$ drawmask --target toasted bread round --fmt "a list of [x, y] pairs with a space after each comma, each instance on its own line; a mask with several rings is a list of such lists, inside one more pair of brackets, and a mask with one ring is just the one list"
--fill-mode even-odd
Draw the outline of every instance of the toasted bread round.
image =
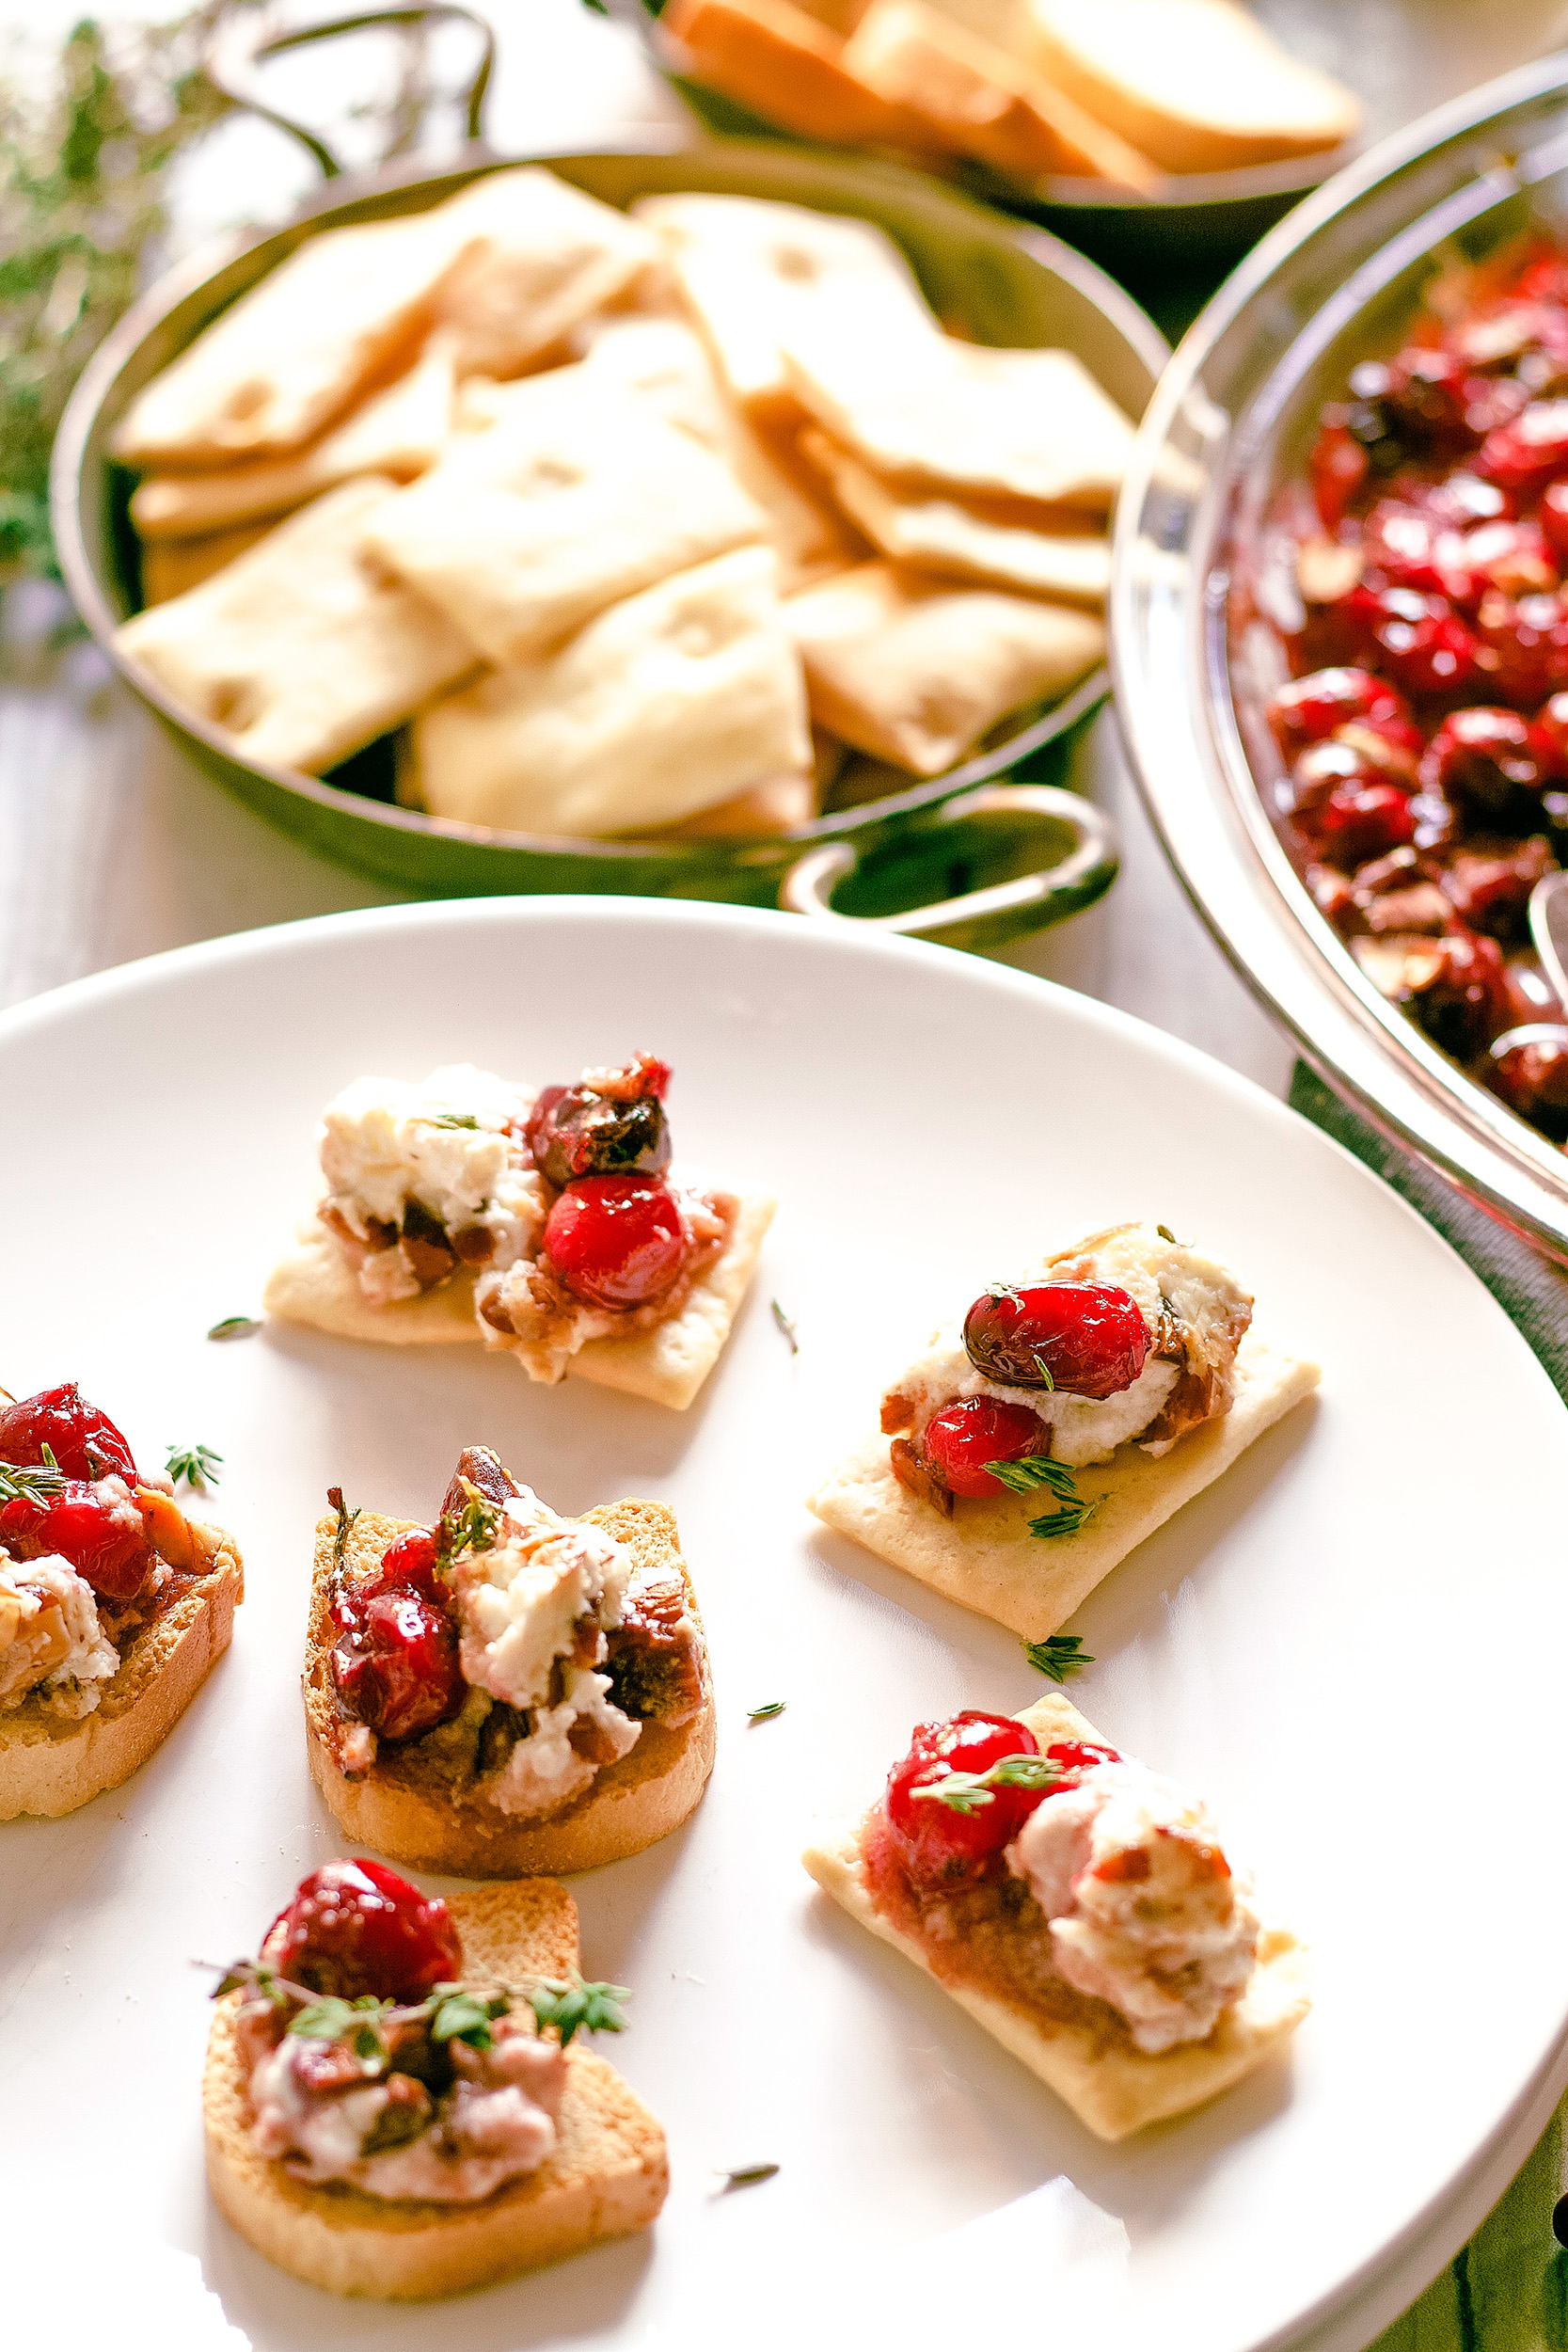
[[[207, 2172], [214, 2199], [228, 2219], [259, 2252], [300, 2280], [340, 2295], [399, 2300], [427, 2299], [495, 2282], [649, 2225], [662, 2206], [668, 2187], [668, 2161], [663, 2131], [609, 2064], [575, 2042], [566, 2053], [568, 2076], [555, 2150], [541, 2168], [472, 2206], [378, 2199], [348, 2185], [313, 2186], [293, 2179], [280, 2160], [262, 2157], [252, 2144], [246, 2079], [233, 2032], [237, 1993], [220, 2002], [212, 2026], [203, 2086]], [[577, 1908], [564, 1889], [538, 1880], [483, 1889], [451, 1900], [469, 1970], [505, 1978], [570, 1976], [578, 1966]]]
[[0, 1716], [0, 1821], [26, 1815], [59, 1819], [130, 1778], [162, 1743], [232, 1637], [233, 1610], [244, 1595], [243, 1560], [231, 1537], [220, 1529], [188, 1521], [201, 1569], [173, 1605], [123, 1646], [119, 1670], [104, 1687], [98, 1709], [77, 1722], [58, 1717], [35, 1693]]
[[[523, 1874], [576, 1872], [637, 1854], [676, 1828], [697, 1806], [714, 1764], [717, 1720], [705, 1651], [703, 1663], [704, 1700], [699, 1713], [677, 1729], [647, 1721], [629, 1755], [599, 1771], [591, 1786], [562, 1808], [546, 1818], [507, 1815], [454, 1775], [437, 1737], [384, 1746], [368, 1772], [350, 1779], [335, 1761], [341, 1719], [331, 1674], [330, 1585], [336, 1521], [319, 1522], [303, 1684], [309, 1761], [318, 1788], [349, 1837], [407, 1867], [471, 1878], [513, 1878]], [[666, 1505], [630, 1500], [597, 1507], [583, 1516], [631, 1549], [641, 1570], [683, 1579], [688, 1613], [701, 1626], [698, 1604], [680, 1551], [675, 1518]], [[411, 1523], [363, 1512], [350, 1529], [347, 1556], [351, 1568], [367, 1569]]]

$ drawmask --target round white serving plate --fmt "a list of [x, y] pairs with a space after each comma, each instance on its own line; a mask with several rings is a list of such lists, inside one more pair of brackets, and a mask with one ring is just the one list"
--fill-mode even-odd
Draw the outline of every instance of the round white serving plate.
[[[398, 907], [226, 940], [84, 981], [0, 1020], [8, 1235], [0, 1284], [0, 1379], [16, 1393], [75, 1375], [154, 1464], [171, 1441], [215, 1446], [226, 1464], [209, 1508], [243, 1543], [249, 1588], [231, 1652], [144, 1772], [68, 1820], [0, 1826], [0, 2193], [13, 2247], [5, 2299], [29, 2340], [98, 2345], [154, 2322], [163, 2352], [732, 2345], [1014, 2326], [1079, 2352], [1359, 2346], [1474, 2226], [1568, 2079], [1568, 1876], [1558, 1867], [1568, 1757], [1560, 1680], [1568, 1603], [1559, 1540], [1568, 1420], [1533, 1356], [1481, 1285], [1423, 1223], [1339, 1149], [1241, 1079], [1129, 1018], [1004, 968], [910, 944], [724, 907], [564, 898]], [[203, 2190], [198, 2092], [207, 1988], [187, 1963], [250, 1950], [301, 1873], [341, 1847], [306, 1772], [296, 1682], [313, 1523], [330, 1482], [356, 1502], [428, 1519], [462, 1443], [485, 1441], [562, 1509], [641, 1492], [676, 1506], [714, 1651], [722, 1731], [711, 1791], [690, 1824], [646, 1855], [577, 1881], [586, 1972], [633, 1986], [632, 2032], [601, 2044], [667, 2125], [674, 2185], [652, 2234], [444, 2308], [341, 2304], [270, 2269], [214, 2216]], [[969, 1705], [1018, 1708], [1040, 1689], [1014, 1640], [820, 1530], [798, 1501], [933, 1319], [1049, 1243], [1133, 1215], [1205, 1239], [1257, 1288], [1260, 1323], [1323, 1361], [1324, 1389], [1113, 1575], [1074, 1624], [1098, 1660], [1073, 1692], [1105, 1735], [1208, 1795], [1272, 1908], [1315, 1946], [1318, 2004], [1290, 2056], [1197, 2116], [1107, 2149], [931, 1985], [816, 1896], [796, 1858], [815, 1821], [867, 1801], [918, 1718]], [[776, 1189], [783, 1204], [754, 1290], [706, 1393], [685, 1417], [575, 1382], [542, 1391], [481, 1349], [377, 1350], [284, 1327], [214, 1345], [208, 1326], [255, 1307], [271, 1253], [310, 1189], [315, 1114], [349, 1077], [467, 1058], [540, 1084], [646, 1044], [672, 1058], [678, 1152]], [[766, 2160], [776, 2179], [717, 2196], [715, 2171]], [[799, 1324], [794, 1359], [768, 1311], [774, 1296]]]

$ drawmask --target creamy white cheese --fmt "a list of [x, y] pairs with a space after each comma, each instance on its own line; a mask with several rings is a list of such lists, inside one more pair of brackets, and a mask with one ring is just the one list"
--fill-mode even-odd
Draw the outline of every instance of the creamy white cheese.
[[1125, 1761], [1093, 1768], [1079, 1786], [1039, 1803], [1007, 1852], [1009, 1867], [1026, 1882], [1049, 1922], [1053, 1960], [1064, 1979], [1084, 1994], [1106, 2000], [1124, 2016], [1137, 2048], [1152, 2053], [1210, 2035], [1223, 2010], [1244, 1992], [1256, 1962], [1259, 1924], [1249, 1902], [1250, 1886], [1231, 1876], [1214, 1825], [1203, 1804], [1139, 1764]]
[[[507, 1264], [532, 1246], [546, 1216], [540, 1180], [525, 1158], [519, 1136], [533, 1098], [519, 1088], [468, 1064], [444, 1067], [419, 1084], [380, 1077], [358, 1078], [325, 1108], [318, 1141], [328, 1202], [360, 1238], [368, 1238], [371, 1220], [398, 1225], [411, 1198], [451, 1231], [483, 1224], [494, 1237], [489, 1263]], [[393, 1251], [376, 1250], [361, 1267], [360, 1283], [377, 1303], [417, 1294], [420, 1284]]]
[[[961, 1317], [936, 1330], [927, 1348], [891, 1386], [916, 1406], [913, 1433], [918, 1436], [935, 1412], [954, 1401], [982, 1394], [1026, 1406], [1052, 1429], [1052, 1455], [1069, 1467], [1108, 1461], [1121, 1444], [1136, 1438], [1158, 1420], [1181, 1376], [1180, 1363], [1150, 1356], [1133, 1384], [1102, 1401], [1054, 1391], [1013, 1388], [991, 1380], [976, 1370], [964, 1349]], [[1092, 1245], [1036, 1263], [1010, 1277], [1020, 1290], [1044, 1283], [1081, 1280], [1112, 1284], [1126, 1290], [1140, 1310], [1152, 1341], [1168, 1303], [1176, 1318], [1204, 1336], [1229, 1328], [1236, 1311], [1249, 1302], [1233, 1277], [1220, 1263], [1184, 1245], [1165, 1241], [1153, 1226], [1137, 1225], [1098, 1237]]]
[[10, 1638], [0, 1646], [0, 1712], [17, 1706], [35, 1690], [41, 1692], [53, 1710], [69, 1718], [81, 1718], [99, 1708], [103, 1685], [118, 1672], [120, 1661], [117, 1651], [101, 1630], [93, 1590], [61, 1557], [50, 1554], [21, 1564], [0, 1555], [0, 1620], [15, 1624]]

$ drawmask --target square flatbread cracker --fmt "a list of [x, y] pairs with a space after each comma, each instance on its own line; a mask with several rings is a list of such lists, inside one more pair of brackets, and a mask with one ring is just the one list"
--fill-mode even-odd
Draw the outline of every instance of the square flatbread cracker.
[[[808, 429], [800, 436], [800, 451], [830, 483], [840, 506], [884, 557], [921, 568], [1011, 590], [1101, 608], [1110, 584], [1110, 542], [1102, 524], [1067, 509], [1047, 510], [1021, 501], [961, 502], [940, 495], [886, 483], [819, 430]], [[1049, 528], [1039, 519], [1050, 514]]]
[[1101, 660], [1106, 643], [1102, 622], [1085, 612], [990, 589], [946, 582], [879, 563], [855, 567], [784, 600], [784, 622], [801, 654], [813, 719], [835, 737], [920, 775], [937, 775], [963, 757], [1004, 715], [1065, 692]]
[[1126, 1443], [1109, 1462], [1075, 1470], [1080, 1495], [1101, 1504], [1078, 1534], [1053, 1538], [1031, 1537], [1027, 1523], [1051, 1506], [1036, 1496], [961, 1501], [952, 1520], [912, 1495], [893, 1475], [888, 1437], [871, 1436], [836, 1468], [806, 1502], [817, 1518], [938, 1592], [1004, 1625], [1025, 1641], [1041, 1641], [1056, 1630], [1115, 1566], [1194, 1496], [1218, 1479], [1256, 1438], [1320, 1384], [1320, 1368], [1249, 1333], [1237, 1354], [1235, 1401], [1227, 1413], [1187, 1432], [1159, 1457]]
[[969, 343], [933, 332], [915, 342], [846, 321], [818, 319], [796, 310], [780, 326], [790, 382], [801, 404], [823, 428], [879, 474], [946, 485], [960, 492], [1013, 497], [1105, 513], [1115, 500], [1133, 440], [1133, 426], [1075, 356], [1063, 351], [1001, 349]]
[[[750, 1281], [776, 1205], [772, 1196], [734, 1187], [739, 1209], [727, 1246], [696, 1283], [678, 1316], [627, 1338], [591, 1339], [569, 1361], [568, 1375], [682, 1410], [690, 1406], [718, 1360]], [[474, 1275], [461, 1267], [446, 1283], [415, 1298], [379, 1309], [366, 1299], [346, 1253], [313, 1215], [300, 1226], [295, 1246], [277, 1262], [265, 1285], [262, 1303], [265, 1312], [341, 1337], [381, 1343], [418, 1344], [462, 1342], [500, 1346], [499, 1334], [485, 1334], [474, 1309]]]
[[752, 418], [800, 421], [800, 405], [790, 382], [781, 338], [786, 320], [852, 320], [861, 334], [935, 335], [935, 324], [904, 255], [884, 233], [867, 222], [761, 199], [691, 193], [645, 197], [633, 210], [662, 239], [679, 294], [731, 392]]
[[203, 584], [253, 547], [269, 532], [270, 523], [260, 521], [190, 539], [159, 539], [143, 546], [140, 555], [141, 601], [144, 608], [164, 603]]
[[766, 534], [766, 519], [721, 460], [643, 402], [580, 364], [529, 379], [493, 428], [456, 437], [445, 460], [377, 514], [365, 544], [404, 580], [443, 610], [483, 655], [499, 665], [519, 664], [555, 645], [610, 606], [662, 580]]
[[261, 517], [286, 513], [358, 474], [382, 474], [401, 482], [415, 478], [436, 463], [451, 434], [453, 399], [452, 355], [444, 339], [436, 334], [403, 377], [369, 398], [319, 440], [296, 455], [251, 462], [197, 474], [153, 474], [142, 482], [131, 499], [131, 519], [143, 541], [207, 535]]
[[623, 294], [638, 277], [661, 264], [661, 246], [651, 231], [538, 166], [488, 174], [436, 209], [431, 218], [467, 242], [460, 260], [439, 291], [435, 312], [451, 334], [458, 373], [509, 377], [536, 363], [594, 311]]
[[428, 696], [453, 683], [476, 664], [472, 646], [443, 613], [362, 559], [360, 546], [364, 526], [397, 493], [384, 478], [368, 477], [341, 485], [283, 523], [209, 581], [132, 618], [115, 630], [114, 645], [198, 717], [228, 733], [241, 755], [264, 765], [322, 773], [402, 722]]
[[[1225, 2011], [1208, 2039], [1154, 2055], [1140, 2051], [1127, 2040], [1109, 2041], [1086, 2019], [1047, 2019], [1017, 2010], [999, 1997], [935, 1978], [921, 1945], [895, 1926], [873, 1902], [861, 1860], [860, 1821], [825, 1830], [806, 1850], [801, 1860], [814, 1880], [858, 1922], [911, 1960], [1069, 2106], [1081, 2122], [1101, 2137], [1112, 2141], [1207, 2102], [1255, 2070], [1301, 2024], [1309, 2008], [1307, 1953], [1294, 1936], [1284, 1929], [1265, 1926], [1259, 1938], [1258, 1965], [1242, 1999]], [[1064, 1696], [1053, 1692], [1020, 1714], [1042, 1747], [1069, 1739], [1099, 1743], [1101, 1736]]]
[[558, 652], [483, 676], [470, 688], [429, 706], [415, 721], [413, 764], [420, 803], [436, 816], [556, 837], [625, 834], [674, 821], [781, 775], [810, 772], [811, 751], [799, 659], [783, 622], [772, 550], [748, 547], [662, 581], [598, 614]]

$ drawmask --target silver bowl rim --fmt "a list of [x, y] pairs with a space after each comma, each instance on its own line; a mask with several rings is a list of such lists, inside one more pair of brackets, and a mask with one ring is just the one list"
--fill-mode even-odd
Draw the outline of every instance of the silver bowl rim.
[[[332, 814], [368, 825], [501, 852], [643, 864], [655, 857], [675, 871], [705, 872], [805, 850], [930, 810], [956, 794], [1001, 776], [1085, 719], [1111, 693], [1111, 672], [1103, 663], [1054, 706], [1008, 739], [941, 775], [774, 834], [690, 842], [531, 834], [440, 818], [372, 799], [296, 771], [258, 762], [237, 754], [230, 738], [170, 696], [151, 674], [121, 653], [113, 639], [118, 623], [101, 590], [83, 531], [83, 470], [89, 441], [119, 376], [163, 321], [215, 274], [258, 246], [312, 227], [332, 213], [387, 195], [453, 183], [517, 164], [772, 151], [774, 142], [689, 136], [659, 126], [632, 129], [591, 149], [570, 144], [531, 148], [525, 155], [502, 156], [480, 141], [459, 151], [437, 171], [421, 162], [324, 181], [285, 220], [256, 231], [233, 230], [206, 241], [166, 271], [116, 324], [84, 369], [60, 421], [51, 456], [51, 521], [65, 587], [101, 650], [134, 691], [173, 729], [201, 743], [217, 758]], [[1095, 308], [1158, 383], [1170, 349], [1146, 312], [1097, 264], [1037, 225], [997, 213], [972, 196], [898, 166], [836, 152], [832, 162], [864, 178], [908, 183], [987, 219], [1044, 269], [1069, 285]]]
[[[1234, 271], [1183, 337], [1140, 425], [1120, 499], [1114, 537], [1109, 640], [1118, 723], [1143, 802], [1178, 878], [1224, 952], [1317, 1072], [1379, 1130], [1554, 1257], [1568, 1262], [1568, 1158], [1439, 1052], [1364, 976], [1291, 867], [1242, 749], [1223, 660], [1215, 658], [1212, 573], [1225, 565], [1228, 501], [1221, 494], [1233, 453], [1248, 444], [1247, 422], [1269, 408], [1292, 354], [1332, 316], [1338, 331], [1355, 312], [1334, 299], [1281, 352], [1239, 415], [1226, 419], [1226, 442], [1180, 553], [1186, 567], [1178, 710], [1171, 707], [1179, 654], [1169, 635], [1156, 677], [1145, 629], [1153, 581], [1171, 560], [1148, 529], [1178, 420], [1214, 407], [1201, 380], [1212, 352], [1262, 297], [1281, 266], [1391, 176], [1529, 103], [1568, 97], [1568, 53], [1559, 53], [1502, 75], [1393, 134], [1297, 207]], [[1500, 153], [1488, 179], [1474, 173], [1478, 213], [1512, 192]], [[1401, 263], [1423, 250], [1412, 232]]]

